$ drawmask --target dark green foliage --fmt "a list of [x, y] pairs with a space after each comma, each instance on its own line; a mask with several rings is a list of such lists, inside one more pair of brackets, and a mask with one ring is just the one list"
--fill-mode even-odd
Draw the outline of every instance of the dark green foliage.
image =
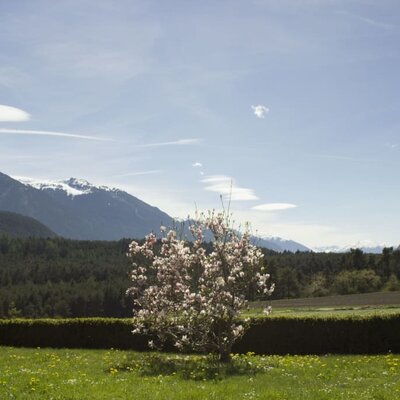
[[339, 294], [351, 294], [371, 292], [377, 291], [381, 285], [381, 279], [373, 270], [367, 269], [363, 269], [359, 270], [341, 271], [335, 278], [333, 284], [335, 291]]
[[52, 239], [12, 239], [8, 237], [0, 237], [0, 318], [16, 316], [36, 318], [43, 317], [92, 317], [96, 316], [127, 317], [131, 316], [132, 305], [125, 293], [130, 284], [129, 273], [131, 269], [131, 262], [126, 256], [129, 240], [122, 240], [118, 242], [106, 242], [72, 241], [60, 238]]
[[[329, 353], [354, 354], [374, 354], [392, 352], [400, 352], [400, 314], [392, 315], [358, 316], [302, 317], [269, 317], [253, 320], [249, 329], [243, 338], [234, 346], [233, 353], [255, 352], [257, 354], [325, 354]], [[126, 319], [108, 319], [95, 318], [91, 319], [0, 320], [0, 345], [31, 347], [103, 348], [109, 348], [132, 349], [142, 351], [148, 350], [146, 337], [131, 334], [131, 321]], [[171, 345], [166, 350], [173, 350]]]
[[[303, 252], [291, 253], [287, 252], [277, 253], [265, 250], [265, 256], [267, 263], [267, 269], [271, 276], [271, 281], [275, 282], [276, 289], [271, 298], [276, 299], [315, 296], [321, 296], [352, 293], [362, 293], [383, 290], [396, 290], [396, 282], [394, 278], [400, 279], [400, 249], [385, 248], [382, 254], [365, 254], [359, 249], [342, 254], [336, 253], [321, 253]], [[390, 285], [386, 284], [390, 279]]]
[[37, 237], [52, 238], [56, 236], [56, 234], [44, 225], [35, 219], [12, 212], [0, 211], [0, 235], [7, 235], [13, 237]]
[[0, 320], [0, 345], [7, 345], [27, 347], [84, 348], [134, 348], [139, 350], [143, 350], [147, 348], [147, 340], [142, 337], [132, 335], [132, 322], [128, 319], [96, 318], [77, 318], [73, 319], [48, 319], [26, 320], [21, 319], [9, 320]]
[[[76, 241], [59, 238], [13, 238], [6, 236], [0, 236], [0, 318], [21, 317], [36, 318], [53, 317], [129, 317], [133, 314], [131, 300], [125, 295], [126, 289], [130, 287], [131, 260], [126, 256], [130, 239], [125, 239], [117, 242], [101, 241]], [[398, 290], [400, 274], [400, 250], [390, 249], [384, 249], [383, 255], [368, 255], [355, 251], [346, 254], [302, 253], [277, 253], [265, 250], [266, 271], [271, 274], [271, 281], [276, 283], [276, 289], [271, 299], [278, 299], [332, 295], [344, 293], [355, 293], [385, 290]], [[248, 299], [261, 300], [249, 292]], [[211, 250], [210, 245], [205, 245], [207, 252]]]
[[385, 290], [388, 291], [396, 291], [400, 290], [400, 280], [395, 274], [391, 274], [384, 287]]
[[258, 354], [376, 354], [400, 351], [400, 314], [395, 315], [359, 317], [355, 316], [318, 318], [312, 317], [288, 318], [274, 318], [261, 321], [255, 321], [252, 326], [235, 348], [237, 352], [253, 351]]

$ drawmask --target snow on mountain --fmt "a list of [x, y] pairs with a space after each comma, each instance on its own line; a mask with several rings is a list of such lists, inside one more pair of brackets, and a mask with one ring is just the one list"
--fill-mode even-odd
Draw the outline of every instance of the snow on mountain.
[[69, 196], [75, 196], [86, 195], [98, 190], [112, 191], [116, 191], [116, 189], [111, 188], [104, 186], [96, 186], [83, 179], [77, 179], [72, 177], [68, 179], [64, 180], [55, 181], [49, 180], [42, 180], [26, 177], [18, 177], [14, 176], [12, 178], [22, 183], [22, 184], [30, 186], [40, 190], [48, 190], [63, 191]]
[[364, 241], [359, 241], [351, 245], [342, 246], [332, 245], [334, 246], [317, 247], [313, 248], [313, 251], [318, 252], [323, 252], [330, 253], [328, 252], [339, 253], [343, 253], [350, 252], [351, 249], [360, 249], [365, 253], [369, 253], [378, 254], [382, 252], [383, 248], [387, 247], [391, 247], [384, 243], [376, 243], [369, 240], [362, 240]]

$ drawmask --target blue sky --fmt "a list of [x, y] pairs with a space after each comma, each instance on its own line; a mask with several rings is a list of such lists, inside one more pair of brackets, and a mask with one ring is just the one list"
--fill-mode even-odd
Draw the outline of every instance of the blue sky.
[[196, 204], [199, 209], [220, 207], [219, 194], [228, 194], [232, 183], [232, 210], [237, 221], [251, 221], [254, 232], [296, 240], [310, 246], [344, 245], [362, 241], [399, 245], [400, 97], [400, 3], [396, 0], [298, 0], [194, 1], [72, 0], [57, 2], [49, 0], [5, 1], [0, 2], [0, 171], [13, 176], [54, 179], [74, 177], [121, 188], [178, 218], [193, 214]]

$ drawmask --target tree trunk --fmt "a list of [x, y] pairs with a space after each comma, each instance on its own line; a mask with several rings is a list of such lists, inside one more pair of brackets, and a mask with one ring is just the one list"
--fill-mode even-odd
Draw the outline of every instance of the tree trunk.
[[219, 354], [219, 361], [223, 363], [230, 363], [231, 361], [231, 355], [229, 350], [225, 349], [223, 350], [221, 350]]

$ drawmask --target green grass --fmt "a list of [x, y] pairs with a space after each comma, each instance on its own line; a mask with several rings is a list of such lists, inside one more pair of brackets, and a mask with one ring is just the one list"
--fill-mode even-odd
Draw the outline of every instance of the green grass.
[[[400, 291], [393, 292], [379, 292], [348, 295], [341, 295], [321, 297], [272, 300], [267, 303], [272, 306], [273, 316], [317, 316], [315, 317], [333, 315], [337, 316], [344, 315], [365, 315], [400, 314]], [[247, 317], [255, 317], [263, 315], [263, 308], [267, 302], [253, 302], [249, 304], [249, 309], [241, 313]]]
[[[363, 316], [386, 315], [400, 315], [400, 307], [392, 306], [381, 306], [359, 307], [353, 307], [333, 306], [331, 307], [324, 307], [314, 308], [310, 307], [298, 308], [272, 308], [271, 317], [311, 317], [344, 316]], [[245, 317], [264, 317], [263, 310], [262, 308], [253, 307], [240, 313]]]
[[25, 349], [2, 347], [0, 351], [0, 399], [178, 399], [296, 399], [396, 399], [400, 397], [400, 356], [390, 354], [382, 356], [271, 356], [261, 357], [248, 355], [235, 357], [232, 368], [221, 367], [208, 357], [156, 353], [150, 354], [110, 350]]
[[400, 306], [400, 291], [393, 291], [391, 292], [377, 292], [346, 295], [339, 295], [320, 297], [299, 298], [274, 300], [269, 301], [273, 308], [288, 308], [286, 307], [294, 308], [301, 307], [299, 308], [310, 307], [314, 308], [323, 307], [371, 307], [378, 306], [376, 307], [385, 306]]

